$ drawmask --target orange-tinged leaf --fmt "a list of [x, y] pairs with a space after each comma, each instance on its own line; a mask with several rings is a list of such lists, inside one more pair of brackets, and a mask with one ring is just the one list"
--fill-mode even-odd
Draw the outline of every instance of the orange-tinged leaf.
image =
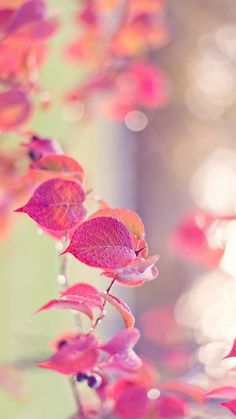
[[143, 239], [145, 232], [143, 223], [139, 215], [135, 212], [133, 210], [120, 208], [101, 208], [89, 217], [89, 219], [91, 219], [97, 217], [111, 217], [115, 218], [124, 224], [131, 234], [135, 236], [139, 239]]
[[42, 157], [41, 159], [36, 161], [35, 163], [31, 164], [31, 170], [36, 171], [43, 172], [45, 175], [50, 174], [56, 176], [61, 175], [66, 177], [67, 176], [78, 180], [82, 183], [84, 179], [84, 170], [80, 164], [74, 159], [68, 156], [64, 155], [55, 154], [51, 154]]
[[121, 299], [113, 294], [101, 292], [101, 296], [115, 308], [120, 314], [123, 319], [125, 324], [127, 328], [132, 328], [134, 327], [135, 319], [130, 309], [126, 303]]

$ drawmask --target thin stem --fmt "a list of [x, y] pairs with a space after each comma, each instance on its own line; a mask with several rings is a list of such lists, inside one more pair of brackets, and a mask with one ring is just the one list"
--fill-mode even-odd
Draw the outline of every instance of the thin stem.
[[[107, 302], [104, 298], [104, 302], [103, 302], [101, 315], [99, 315], [95, 322], [93, 327], [92, 330], [95, 330], [98, 325], [100, 322], [104, 317], [104, 312], [106, 305]], [[110, 294], [109, 293], [113, 286], [116, 280], [116, 278], [113, 278], [111, 282], [105, 292], [106, 294]]]
[[[59, 276], [61, 276], [62, 281], [60, 281], [61, 284], [64, 290], [70, 286], [68, 278], [69, 262], [69, 254], [67, 253], [63, 255]], [[77, 408], [77, 413], [78, 413], [82, 412], [82, 408], [78, 391], [75, 378], [72, 375], [69, 380], [70, 384]], [[82, 327], [81, 326], [81, 320], [80, 315], [76, 313], [75, 315], [75, 319], [76, 327], [78, 333], [81, 332]]]
[[78, 412], [78, 413], [81, 412], [82, 414], [82, 410], [80, 398], [76, 383], [76, 379], [75, 381], [74, 377], [70, 377], [70, 381], [71, 387], [76, 404]]

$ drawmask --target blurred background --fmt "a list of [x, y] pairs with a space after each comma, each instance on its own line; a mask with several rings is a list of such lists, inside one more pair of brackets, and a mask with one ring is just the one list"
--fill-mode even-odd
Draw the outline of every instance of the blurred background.
[[[68, 154], [76, 157], [86, 169], [88, 187], [115, 207], [134, 208], [143, 218], [151, 254], [160, 253], [159, 279], [136, 289], [117, 287], [117, 292], [130, 303], [137, 317], [137, 324], [144, 334], [139, 346], [140, 353], [153, 360], [163, 380], [178, 377], [188, 377], [205, 388], [212, 383], [232, 384], [235, 380], [235, 373], [228, 373], [232, 361], [220, 359], [228, 350], [236, 334], [236, 289], [235, 226], [233, 222], [227, 232], [227, 248], [224, 255], [224, 270], [196, 263], [184, 251], [180, 257], [171, 240], [181, 220], [199, 210], [209, 212], [220, 217], [236, 213], [236, 149], [235, 145], [236, 77], [236, 5], [230, 0], [168, 0], [166, 19], [169, 35], [168, 44], [151, 54], [152, 62], [158, 64], [164, 71], [169, 82], [170, 96], [168, 104], [161, 110], [144, 111], [144, 126], [138, 127], [127, 122], [115, 122], [97, 114], [89, 121], [68, 116], [60, 95], [82, 77], [79, 67], [64, 61], [63, 49], [76, 33], [76, 27], [70, 23], [77, 5], [75, 1], [50, 0], [51, 6], [59, 12], [62, 28], [51, 41], [49, 58], [41, 74], [43, 86], [52, 92], [55, 105], [47, 111], [34, 117], [30, 125], [45, 137], [57, 139]], [[0, 392], [0, 410], [2, 419], [63, 419], [74, 412], [73, 399], [67, 381], [61, 376], [32, 367], [28, 360], [37, 360], [49, 355], [48, 341], [73, 325], [69, 314], [52, 312], [31, 320], [32, 313], [46, 301], [57, 295], [59, 288], [57, 280], [59, 264], [55, 242], [39, 232], [31, 220], [15, 214], [14, 225], [6, 238], [1, 241], [0, 267], [1, 283], [0, 312], [1, 337], [0, 363], [11, 363], [24, 369], [22, 395], [19, 400], [12, 399], [5, 392]], [[70, 271], [71, 281], [94, 281], [94, 272], [71, 260]], [[118, 330], [120, 325], [116, 315], [111, 312], [112, 320], [106, 323], [106, 332]], [[231, 416], [225, 412], [215, 413], [214, 418], [224, 419]], [[106, 286], [106, 280], [100, 278], [98, 271], [97, 280], [103, 290]], [[22, 377], [13, 377], [17, 386]], [[210, 417], [205, 410], [201, 417]]]

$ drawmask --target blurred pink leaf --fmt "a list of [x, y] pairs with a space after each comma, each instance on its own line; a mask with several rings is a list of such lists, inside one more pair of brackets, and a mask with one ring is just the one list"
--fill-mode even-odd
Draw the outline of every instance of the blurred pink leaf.
[[79, 372], [84, 372], [93, 368], [97, 363], [99, 359], [99, 355], [98, 342], [96, 338], [93, 334], [81, 334], [76, 336], [66, 343], [51, 356], [48, 360], [38, 363], [40, 367], [53, 370], [60, 373], [68, 375], [69, 374], [75, 374]]
[[140, 359], [136, 354], [133, 349], [138, 340], [140, 336], [139, 330], [134, 328], [132, 329], [125, 329], [120, 332], [114, 336], [105, 344], [100, 346], [101, 349], [108, 353], [111, 357], [108, 364], [123, 368], [131, 369], [135, 369], [140, 367], [142, 363]]
[[16, 90], [8, 90], [0, 93], [0, 130], [7, 131], [17, 127], [26, 122], [30, 116], [32, 111], [31, 103], [30, 102], [28, 96], [24, 91]]

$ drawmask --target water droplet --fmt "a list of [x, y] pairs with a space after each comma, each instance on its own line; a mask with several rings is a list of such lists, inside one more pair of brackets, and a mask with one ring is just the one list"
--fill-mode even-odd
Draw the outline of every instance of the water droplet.
[[153, 388], [149, 390], [147, 394], [147, 397], [151, 400], [155, 400], [159, 398], [160, 396], [160, 390], [156, 388]]
[[66, 278], [63, 274], [59, 274], [57, 277], [57, 282], [61, 285], [65, 285], [66, 283]]
[[132, 131], [136, 131], [137, 132], [141, 131], [146, 127], [148, 123], [148, 119], [146, 115], [143, 112], [135, 110], [134, 111], [128, 112], [125, 117], [124, 120], [126, 127]]
[[62, 241], [56, 241], [55, 243], [55, 247], [58, 252], [61, 252], [63, 249], [63, 245]]

